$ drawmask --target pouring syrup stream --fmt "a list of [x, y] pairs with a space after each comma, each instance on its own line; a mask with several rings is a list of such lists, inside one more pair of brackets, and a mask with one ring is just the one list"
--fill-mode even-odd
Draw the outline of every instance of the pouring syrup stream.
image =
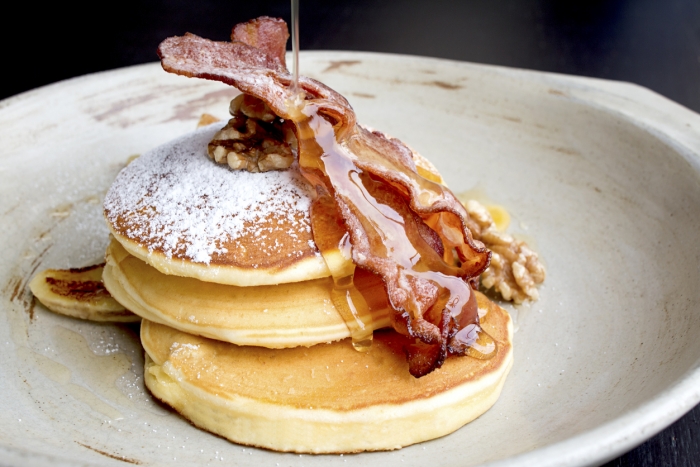
[[292, 92], [296, 97], [300, 91], [298, 83], [299, 79], [299, 0], [291, 0], [291, 14], [292, 36], [293, 73]]

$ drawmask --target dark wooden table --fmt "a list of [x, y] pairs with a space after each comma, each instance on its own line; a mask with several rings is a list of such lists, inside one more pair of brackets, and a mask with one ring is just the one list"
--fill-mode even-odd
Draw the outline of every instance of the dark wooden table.
[[[359, 50], [421, 55], [626, 81], [645, 86], [700, 113], [700, 2], [691, 0], [571, 0], [417, 1], [413, 0], [343, 1], [302, 0], [301, 5], [301, 45], [303, 50], [320, 49]], [[212, 39], [226, 40], [232, 24], [262, 15], [290, 17], [290, 1], [164, 1], [136, 2], [131, 0], [80, 7], [60, 2], [41, 6], [34, 2], [13, 2], [15, 12], [2, 14], [2, 81], [0, 99], [46, 84], [79, 75], [157, 60], [154, 49], [163, 38], [189, 31]], [[700, 466], [700, 406], [674, 424], [634, 450], [609, 463], [605, 466]]]

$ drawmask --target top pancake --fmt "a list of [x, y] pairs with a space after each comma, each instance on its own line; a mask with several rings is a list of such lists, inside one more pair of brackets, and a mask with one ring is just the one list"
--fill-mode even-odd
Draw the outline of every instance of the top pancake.
[[[106, 196], [104, 206], [107, 223], [113, 235], [130, 253], [165, 274], [190, 277], [209, 282], [240, 286], [270, 285], [311, 280], [330, 276], [330, 272], [313, 239], [309, 210], [315, 191], [299, 172], [296, 163], [289, 170], [258, 173], [236, 170], [214, 162], [207, 156], [207, 145], [224, 122], [218, 122], [172, 141], [144, 154], [121, 171]], [[414, 158], [420, 174], [439, 182], [441, 178], [431, 163], [414, 152]]]
[[202, 280], [239, 286], [272, 284], [307, 280], [330, 276], [329, 272], [313, 241], [309, 217], [312, 189], [296, 169], [258, 173], [236, 171], [213, 162], [207, 155], [207, 145], [222, 124], [217, 123], [160, 146], [135, 160], [119, 174], [105, 198], [105, 216], [114, 235], [129, 252], [167, 274], [194, 277]]

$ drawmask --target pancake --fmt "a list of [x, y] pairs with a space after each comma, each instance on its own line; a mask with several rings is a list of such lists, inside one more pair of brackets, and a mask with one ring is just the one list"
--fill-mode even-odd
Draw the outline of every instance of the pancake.
[[340, 453], [394, 449], [449, 434], [488, 410], [497, 400], [512, 362], [512, 325], [509, 314], [477, 292], [482, 325], [499, 345], [492, 359], [480, 360], [468, 357], [449, 358], [442, 367], [419, 379], [415, 379], [408, 373], [406, 360], [401, 347], [403, 337], [392, 331], [376, 332], [372, 349], [366, 353], [356, 352], [347, 341], [310, 347], [279, 350], [229, 344], [191, 335], [144, 319], [141, 329], [141, 339], [146, 352], [145, 383], [154, 396], [172, 407], [197, 426], [238, 443], [281, 451], [304, 453]]
[[[105, 217], [112, 234], [130, 254], [142, 260], [164, 274], [195, 278], [203, 281], [238, 286], [255, 286], [306, 281], [330, 276], [330, 272], [313, 239], [309, 212], [313, 191], [294, 165], [288, 170], [252, 173], [213, 163], [207, 155], [207, 145], [224, 123], [218, 122], [157, 147], [133, 161], [116, 178], [104, 200]], [[414, 152], [413, 156], [421, 174], [436, 181], [443, 181], [431, 162]], [[332, 260], [332, 252], [326, 258]]]
[[133, 314], [109, 294], [102, 282], [103, 265], [94, 265], [89, 267], [70, 269], [48, 269], [40, 272], [29, 282], [29, 287], [33, 295], [49, 310], [56, 313], [76, 318], [101, 322], [135, 322], [140, 320], [139, 316]]
[[330, 272], [313, 241], [309, 216], [312, 189], [297, 170], [273, 171], [262, 173], [235, 171], [211, 161], [207, 155], [207, 145], [223, 123], [216, 123], [163, 145], [141, 156], [120, 172], [105, 198], [105, 217], [114, 237], [132, 254], [165, 274], [193, 277], [204, 281], [241, 286], [265, 285], [310, 280], [329, 276]]
[[[331, 301], [332, 278], [328, 278], [271, 286], [257, 286], [243, 287], [203, 282], [196, 279], [163, 274], [127, 252], [121, 244], [114, 240], [108, 246], [103, 280], [112, 297], [144, 319], [168, 325], [182, 331], [240, 345], [250, 345], [278, 348], [312, 345], [334, 341], [350, 337], [350, 331]], [[386, 293], [380, 280], [372, 274], [359, 270], [355, 281], [364, 293], [372, 314], [371, 329], [378, 329], [390, 325]]]

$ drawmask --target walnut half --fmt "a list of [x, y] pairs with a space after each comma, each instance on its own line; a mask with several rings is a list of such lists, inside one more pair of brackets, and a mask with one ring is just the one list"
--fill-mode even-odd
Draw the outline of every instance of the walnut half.
[[234, 170], [247, 170], [251, 172], [264, 172], [272, 170], [283, 170], [290, 167], [294, 159], [294, 153], [291, 147], [295, 141], [294, 135], [288, 123], [275, 116], [264, 102], [256, 98], [242, 94], [238, 96], [231, 102], [230, 109], [232, 117], [224, 128], [217, 132], [208, 146], [208, 154], [216, 163], [227, 164]]
[[481, 276], [481, 285], [487, 289], [493, 288], [505, 299], [519, 304], [528, 299], [536, 301], [539, 297], [537, 286], [544, 281], [546, 273], [543, 265], [539, 260], [537, 253], [530, 249], [526, 243], [498, 230], [492, 216], [486, 207], [474, 200], [470, 200], [465, 203], [465, 207], [469, 215], [476, 225], [470, 226], [473, 236], [484, 243], [487, 248], [492, 251], [491, 265]]

